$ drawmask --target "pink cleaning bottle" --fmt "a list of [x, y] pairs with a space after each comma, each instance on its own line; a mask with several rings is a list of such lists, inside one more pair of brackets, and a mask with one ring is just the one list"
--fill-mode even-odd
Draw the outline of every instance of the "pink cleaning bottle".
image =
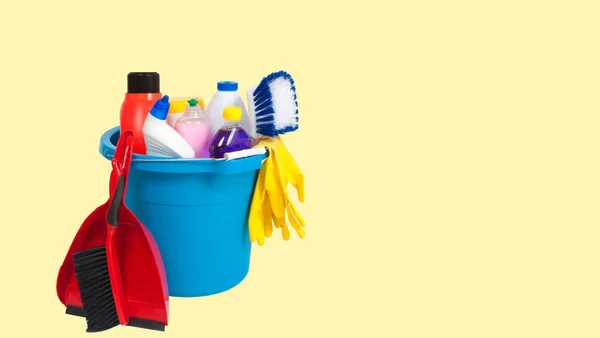
[[204, 114], [196, 99], [190, 99], [184, 113], [177, 121], [174, 128], [188, 143], [194, 150], [196, 158], [210, 158], [209, 148], [211, 137], [211, 127], [210, 123]]

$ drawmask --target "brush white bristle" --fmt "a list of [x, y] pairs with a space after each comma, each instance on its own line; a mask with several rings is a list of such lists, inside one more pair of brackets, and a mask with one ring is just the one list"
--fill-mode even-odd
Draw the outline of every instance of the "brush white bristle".
[[296, 117], [297, 107], [295, 99], [295, 94], [292, 83], [288, 80], [283, 78], [277, 78], [269, 84], [269, 87], [271, 92], [274, 111], [278, 113], [274, 117], [274, 124], [276, 129], [282, 129], [288, 126], [294, 126], [297, 122]]
[[270, 74], [262, 79], [262, 80], [252, 92], [251, 99], [253, 104], [250, 115], [255, 120], [256, 134], [272, 137], [294, 131], [298, 129], [298, 107], [296, 99], [296, 90], [295, 83], [291, 76], [285, 71], [279, 71]]

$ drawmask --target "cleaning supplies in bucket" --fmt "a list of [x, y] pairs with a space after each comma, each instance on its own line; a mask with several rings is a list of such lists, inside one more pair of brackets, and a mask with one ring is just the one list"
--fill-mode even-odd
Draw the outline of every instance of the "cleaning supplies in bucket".
[[[85, 220], [72, 243], [57, 277], [57, 294], [69, 313], [87, 318], [89, 332], [100, 331], [119, 325], [136, 326], [163, 330], [167, 324], [169, 296], [194, 297], [213, 295], [233, 288], [244, 280], [249, 271], [252, 242], [262, 245], [279, 228], [285, 241], [293, 230], [304, 239], [306, 223], [286, 190], [289, 184], [296, 188], [299, 202], [304, 202], [304, 175], [283, 142], [281, 135], [298, 129], [296, 90], [294, 82], [287, 72], [280, 71], [269, 75], [247, 92], [250, 116], [246, 111], [235, 82], [220, 82], [206, 112], [200, 98], [173, 99], [161, 94], [158, 87], [158, 73], [131, 73], [128, 77], [128, 92], [121, 111], [121, 125], [105, 132], [101, 137], [100, 152], [106, 159], [113, 160], [109, 200]], [[193, 129], [200, 124], [203, 129]]]
[[196, 99], [190, 99], [186, 107], [185, 112], [177, 121], [174, 128], [186, 141], [194, 150], [196, 158], [206, 158], [210, 157], [209, 148], [211, 137], [211, 127], [203, 112]]
[[238, 83], [233, 81], [222, 81], [217, 83], [217, 91], [211, 99], [208, 105], [206, 115], [210, 122], [212, 127], [212, 135], [214, 136], [225, 122], [223, 118], [223, 109], [228, 106], [234, 106], [239, 107], [242, 111], [240, 122], [241, 127], [248, 131], [250, 130], [250, 123], [246, 109], [241, 97], [238, 92]]
[[242, 110], [238, 107], [230, 106], [224, 108], [222, 115], [224, 120], [226, 121], [221, 128], [217, 131], [210, 144], [210, 156], [213, 158], [224, 158], [226, 153], [234, 152], [251, 148], [252, 146], [252, 140], [245, 130], [240, 125], [240, 120], [242, 117]]
[[146, 145], [146, 154], [150, 156], [177, 158], [194, 158], [196, 154], [194, 150], [181, 135], [166, 123], [166, 119], [170, 105], [168, 95], [158, 100], [147, 115], [142, 131]]

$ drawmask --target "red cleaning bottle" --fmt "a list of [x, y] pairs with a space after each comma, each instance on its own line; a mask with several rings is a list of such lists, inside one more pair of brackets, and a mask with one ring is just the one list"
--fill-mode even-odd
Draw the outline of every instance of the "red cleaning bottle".
[[120, 129], [122, 134], [126, 130], [131, 130], [134, 136], [134, 153], [146, 155], [146, 149], [142, 130], [146, 117], [156, 101], [162, 97], [160, 90], [160, 78], [158, 72], [129, 72], [127, 79], [127, 92], [120, 111]]

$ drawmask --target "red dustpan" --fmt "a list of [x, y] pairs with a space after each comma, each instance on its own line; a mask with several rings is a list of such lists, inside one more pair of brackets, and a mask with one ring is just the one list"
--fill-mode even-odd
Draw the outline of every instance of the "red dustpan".
[[119, 178], [124, 179], [123, 190], [125, 193], [133, 148], [133, 134], [128, 130], [121, 134], [115, 151], [110, 181], [110, 197], [108, 201], [93, 211], [85, 220], [78, 231], [68, 251], [57, 277], [57, 293], [60, 300], [66, 307], [66, 314], [86, 317], [73, 261], [73, 255], [89, 249], [107, 245], [107, 219], [113, 198], [118, 208], [118, 230], [114, 232], [114, 236], [109, 245], [117, 260], [113, 266], [117, 266], [121, 276], [116, 282], [111, 275], [110, 283], [115, 295], [115, 302], [120, 324], [163, 331], [168, 324], [168, 287], [162, 259], [157, 245], [151, 233], [124, 204], [125, 194], [114, 193], [117, 189]]

